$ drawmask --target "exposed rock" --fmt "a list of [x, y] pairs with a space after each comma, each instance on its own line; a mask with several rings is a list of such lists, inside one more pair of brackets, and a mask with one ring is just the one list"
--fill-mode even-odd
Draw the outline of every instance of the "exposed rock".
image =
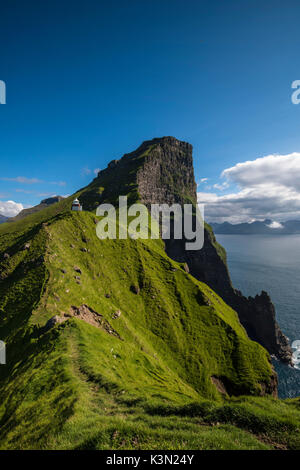
[[[69, 318], [74, 317], [78, 318], [96, 327], [104, 330], [108, 333], [122, 340], [122, 339], [118, 333], [103, 316], [91, 308], [84, 304], [79, 307], [73, 306], [70, 309], [70, 313], [64, 313], [62, 317], [57, 315], [53, 316], [50, 320], [48, 320], [42, 331], [44, 333], [48, 331], [58, 324], [59, 324], [65, 321]], [[117, 311], [115, 319], [121, 316], [117, 313], [121, 311]]]
[[220, 378], [213, 376], [211, 378], [212, 383], [216, 386], [217, 390], [223, 395], [228, 395], [226, 388], [223, 382]]
[[139, 286], [135, 285], [132, 285], [130, 288], [130, 290], [134, 293], [138, 295], [140, 293], [140, 289]]
[[111, 296], [111, 294], [107, 293], [105, 295], [106, 298], [110, 298]]
[[23, 248], [24, 251], [29, 249], [30, 247], [30, 243], [26, 243]]
[[167, 204], [191, 202], [185, 199], [189, 197], [194, 199], [196, 192], [196, 186], [193, 169], [192, 146], [188, 143], [179, 141], [173, 137], [164, 137], [145, 142], [140, 148], [142, 152], [147, 147], [153, 146], [152, 150], [147, 154], [143, 165], [138, 171], [137, 180], [139, 191], [144, 203], [149, 207], [151, 203]]
[[80, 274], [82, 274], [82, 272], [80, 268], [81, 267], [75, 266], [74, 267], [74, 271]]
[[83, 247], [79, 249], [81, 250], [79, 251], [86, 252], [88, 251], [87, 248]]
[[112, 319], [118, 319], [121, 315], [121, 311], [119, 310], [118, 310], [112, 314]]
[[79, 307], [73, 306], [70, 309], [70, 315], [68, 316], [73, 316], [82, 320], [98, 328], [104, 329], [108, 333], [120, 339], [122, 339], [118, 333], [102, 315], [94, 310], [90, 307], [84, 304]]
[[264, 382], [260, 384], [261, 386], [261, 391], [260, 395], [263, 396], [267, 394], [269, 394], [273, 395], [273, 397], [277, 398], [278, 396], [277, 387], [278, 389], [278, 377], [272, 366], [274, 373], [271, 377], [271, 381], [269, 382]]
[[11, 256], [7, 253], [4, 253], [3, 258], [5, 259], [9, 259], [10, 257]]
[[49, 319], [43, 329], [43, 333], [47, 332], [48, 331], [58, 324], [59, 324], [65, 321], [66, 319], [61, 317], [57, 315], [56, 315]]
[[189, 273], [189, 268], [187, 263], [184, 263], [183, 268], [185, 271], [185, 272]]

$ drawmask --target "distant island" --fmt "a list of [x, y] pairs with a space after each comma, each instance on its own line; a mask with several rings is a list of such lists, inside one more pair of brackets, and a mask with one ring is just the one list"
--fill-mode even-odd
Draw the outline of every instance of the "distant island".
[[278, 222], [268, 219], [266, 219], [262, 221], [256, 221], [249, 223], [232, 224], [228, 222], [220, 223], [210, 223], [213, 229], [216, 234], [227, 234], [250, 235], [264, 234], [279, 235], [300, 234], [300, 220], [291, 220], [284, 222]]
[[12, 217], [5, 216], [1, 214], [0, 215], [0, 223], [11, 222], [17, 221], [29, 215], [33, 214], [42, 210], [48, 207], [53, 204], [59, 202], [65, 198], [61, 196], [55, 196], [45, 199], [43, 199], [38, 205], [25, 209], [19, 212], [16, 216]]

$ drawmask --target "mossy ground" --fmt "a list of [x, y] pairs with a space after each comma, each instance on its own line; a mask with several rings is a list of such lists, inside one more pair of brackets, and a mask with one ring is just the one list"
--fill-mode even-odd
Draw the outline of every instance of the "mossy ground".
[[[259, 397], [263, 384], [268, 382], [272, 373], [267, 352], [259, 345], [249, 340], [236, 315], [212, 290], [186, 273], [182, 266], [167, 257], [161, 240], [99, 240], [96, 235], [95, 215], [91, 212], [73, 213], [69, 211], [70, 199], [13, 224], [3, 224], [0, 228], [0, 252], [10, 254], [8, 259], [1, 259], [0, 302], [0, 336], [7, 344], [7, 366], [0, 366], [0, 449], [239, 449], [300, 448], [300, 413], [298, 401], [282, 401], [269, 397]], [[100, 313], [119, 334], [120, 338], [73, 317], [45, 333], [43, 328], [49, 318], [70, 313], [70, 307], [84, 304]], [[247, 394], [247, 396], [223, 397], [211, 381], [211, 376], [220, 377], [230, 387], [231, 395]], [[117, 309], [121, 311], [119, 319], [112, 319]], [[73, 268], [80, 267], [81, 275]], [[138, 294], [131, 289], [138, 286]]]

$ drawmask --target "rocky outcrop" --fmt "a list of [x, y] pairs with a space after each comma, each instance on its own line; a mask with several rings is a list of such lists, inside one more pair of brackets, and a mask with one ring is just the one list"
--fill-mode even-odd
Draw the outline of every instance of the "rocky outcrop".
[[138, 191], [142, 200], [147, 206], [157, 203], [162, 204], [162, 203], [169, 204], [178, 203], [182, 204], [191, 202], [196, 203], [196, 186], [193, 169], [192, 146], [188, 143], [182, 142], [172, 137], [166, 137], [162, 139], [155, 139], [142, 144], [150, 146], [151, 150], [145, 157], [142, 167], [138, 170], [137, 175]]
[[[225, 300], [238, 314], [241, 323], [247, 331], [249, 337], [264, 346], [269, 352], [285, 362], [291, 363], [291, 356], [292, 352], [287, 339], [280, 329], [276, 321], [275, 309], [268, 294], [264, 292], [254, 298], [243, 296], [241, 292], [235, 289], [232, 285], [226, 262], [226, 251], [217, 243], [210, 226], [205, 225], [204, 242], [203, 249], [196, 251], [186, 251], [185, 246], [186, 240], [166, 240], [166, 252], [173, 259], [187, 264], [190, 273], [199, 280], [207, 284]], [[196, 203], [196, 186], [193, 167], [192, 148], [190, 144], [180, 141], [172, 137], [166, 137], [145, 142], [140, 148], [141, 154], [147, 148], [149, 149], [137, 174], [138, 191], [141, 201], [149, 207], [152, 203], [163, 204], [184, 203], [191, 202]]]
[[[47, 332], [51, 329], [60, 324], [73, 317], [80, 319], [98, 328], [102, 329], [108, 333], [122, 340], [122, 339], [118, 333], [102, 315], [94, 310], [90, 307], [84, 304], [78, 307], [76, 306], [70, 306], [70, 313], [64, 313], [60, 316], [56, 315], [49, 319], [45, 325], [41, 330], [42, 335]], [[121, 315], [121, 311], [117, 310], [112, 316], [113, 319], [118, 319]]]

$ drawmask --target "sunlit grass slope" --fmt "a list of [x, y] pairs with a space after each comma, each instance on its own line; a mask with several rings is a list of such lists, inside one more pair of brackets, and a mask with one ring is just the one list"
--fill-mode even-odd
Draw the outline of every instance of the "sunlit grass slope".
[[[260, 345], [249, 340], [236, 315], [212, 290], [186, 272], [183, 266], [166, 257], [162, 240], [99, 240], [96, 235], [96, 217], [92, 211], [96, 203], [116, 197], [117, 185], [113, 186], [108, 174], [96, 181], [77, 193], [90, 211], [75, 213], [69, 211], [72, 197], [15, 223], [0, 225], [0, 338], [7, 342], [7, 365], [0, 365], [0, 449], [7, 449], [162, 449], [238, 449], [299, 448], [300, 411], [297, 401], [283, 402], [260, 394], [266, 393], [273, 375], [268, 354]], [[102, 316], [97, 327], [72, 314], [82, 305]], [[138, 196], [134, 183], [126, 178], [124, 169], [122, 192], [137, 201]], [[48, 329], [44, 326], [53, 315], [65, 320]], [[134, 161], [131, 172], [137, 171]]]

